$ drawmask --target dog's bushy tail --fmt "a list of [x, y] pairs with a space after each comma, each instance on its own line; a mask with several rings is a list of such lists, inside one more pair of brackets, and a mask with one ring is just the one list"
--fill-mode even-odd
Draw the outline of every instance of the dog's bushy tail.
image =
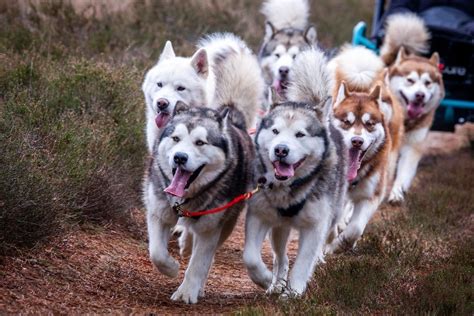
[[315, 104], [319, 104], [327, 99], [329, 95], [329, 74], [327, 68], [327, 60], [322, 51], [316, 48], [313, 48], [302, 52], [298, 55], [293, 65], [290, 78], [290, 83], [287, 94], [289, 100], [296, 102], [309, 102]]
[[264, 14], [268, 22], [269, 22], [278, 30], [291, 27], [293, 28], [302, 29], [307, 27], [309, 15], [309, 4], [307, 0], [268, 0], [263, 3], [261, 10], [262, 14]]
[[361, 46], [352, 46], [348, 45], [343, 47], [341, 51], [330, 63], [330, 68], [333, 81], [333, 96], [338, 87], [343, 80], [350, 91], [359, 91], [364, 92], [370, 89], [373, 83], [377, 78], [384, 67], [384, 64], [380, 58], [372, 51]]
[[417, 55], [427, 53], [429, 49], [429, 44], [430, 34], [427, 29], [423, 20], [415, 14], [411, 13], [404, 13], [400, 14], [394, 14], [387, 19], [386, 28], [386, 33], [383, 44], [380, 50], [381, 56], [386, 65], [391, 65], [395, 60], [399, 50], [403, 46], [408, 53], [417, 54]]
[[238, 110], [243, 116], [246, 128], [250, 128], [254, 127], [255, 121], [264, 93], [264, 83], [260, 68], [256, 57], [247, 49], [239, 49], [229, 46], [227, 50], [221, 50], [219, 53], [214, 55], [213, 63], [213, 72], [216, 79], [214, 97], [212, 103], [212, 108], [220, 108], [227, 107]]

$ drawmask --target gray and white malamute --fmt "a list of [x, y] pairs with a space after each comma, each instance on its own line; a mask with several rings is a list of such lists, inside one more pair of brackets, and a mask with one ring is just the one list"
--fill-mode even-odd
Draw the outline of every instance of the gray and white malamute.
[[[231, 47], [224, 53], [215, 56], [212, 67], [217, 79], [213, 101], [206, 107], [194, 107], [178, 102], [168, 123], [160, 132], [153, 148], [153, 152], [144, 185], [144, 201], [146, 205], [150, 258], [159, 271], [170, 277], [177, 277], [179, 264], [168, 252], [168, 242], [172, 229], [178, 221], [178, 212], [173, 206], [180, 203], [182, 209], [192, 212], [209, 209], [224, 205], [250, 189], [254, 150], [252, 142], [247, 133], [247, 127], [255, 117], [264, 85], [256, 57], [247, 50], [238, 50]], [[192, 253], [184, 280], [170, 299], [196, 304], [198, 296], [204, 296], [204, 288], [216, 249], [230, 235], [240, 212], [244, 207], [245, 203], [238, 203], [224, 212], [193, 218], [181, 218], [180, 225], [184, 225], [187, 238], [181, 244], [185, 247], [192, 248]], [[192, 247], [184, 243], [192, 241]]]
[[[273, 104], [269, 112], [262, 120], [255, 137], [258, 165], [256, 178], [261, 183], [265, 183], [265, 189], [250, 200], [247, 215], [244, 261], [252, 280], [270, 293], [282, 292], [286, 295], [301, 295], [305, 290], [317, 262], [323, 260], [323, 248], [330, 232], [342, 211], [347, 186], [345, 178], [347, 167], [345, 151], [341, 134], [331, 123], [331, 103], [329, 99], [329, 80], [326, 68], [326, 60], [322, 52], [313, 49], [301, 53], [296, 59], [288, 92], [289, 101]], [[288, 266], [286, 247], [291, 228], [295, 228], [299, 233], [299, 250], [287, 282]], [[274, 255], [272, 275], [262, 260], [261, 251], [264, 238], [269, 231]]]
[[292, 65], [295, 58], [301, 51], [315, 45], [317, 40], [317, 35], [315, 27], [308, 24], [309, 8], [309, 4], [307, 0], [268, 0], [263, 3], [261, 11], [266, 18], [265, 33], [264, 39], [260, 49], [259, 56], [260, 64], [262, 68], [267, 85], [272, 86], [281, 96], [285, 97]]

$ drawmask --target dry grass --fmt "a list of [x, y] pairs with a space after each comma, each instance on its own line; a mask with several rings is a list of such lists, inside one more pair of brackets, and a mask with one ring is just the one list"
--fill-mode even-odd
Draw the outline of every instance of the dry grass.
[[[283, 314], [372, 313], [379, 314], [396, 313], [473, 314], [473, 256], [472, 252], [473, 212], [472, 175], [474, 171], [472, 153], [464, 152], [457, 156], [426, 159], [406, 206], [399, 208], [384, 207], [354, 253], [329, 258], [327, 264], [318, 269], [308, 294], [303, 299], [283, 302], [263, 296], [247, 277], [241, 261], [242, 229], [218, 255], [215, 269], [211, 272], [210, 297], [195, 308], [170, 303], [169, 296], [177, 284], [176, 280], [168, 281], [153, 270], [147, 258], [143, 216], [139, 199], [145, 152], [143, 133], [143, 101], [140, 85], [145, 69], [155, 62], [166, 39], [171, 39], [179, 54], [192, 54], [196, 40], [206, 32], [229, 31], [239, 34], [256, 50], [263, 35], [263, 18], [258, 12], [259, 2], [250, 0], [220, 1], [215, 0], [180, 2], [167, 0], [155, 1], [136, 0], [131, 2], [125, 11], [87, 5], [87, 0], [78, 8], [65, 1], [35, 1], [36, 6], [25, 9], [14, 2], [0, 1], [0, 228], [0, 312], [65, 313], [72, 312], [207, 312], [234, 311], [245, 314], [276, 313]], [[373, 1], [312, 1], [312, 20], [318, 27], [319, 38], [328, 48], [349, 40], [352, 27], [359, 19], [369, 20]]]

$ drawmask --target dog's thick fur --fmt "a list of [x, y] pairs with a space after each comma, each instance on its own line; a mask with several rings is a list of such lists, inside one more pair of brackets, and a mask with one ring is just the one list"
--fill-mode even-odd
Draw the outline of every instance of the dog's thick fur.
[[382, 59], [386, 65], [392, 64], [395, 60], [398, 52], [401, 47], [405, 47], [408, 53], [418, 55], [426, 54], [429, 50], [429, 45], [430, 35], [422, 19], [413, 13], [404, 13], [402, 14], [395, 14], [388, 17], [385, 30], [386, 34], [382, 45], [380, 49], [380, 54]]
[[265, 35], [259, 53], [259, 59], [267, 85], [274, 87], [281, 96], [285, 96], [293, 61], [300, 52], [315, 45], [317, 41], [317, 34], [314, 26], [308, 25], [309, 9], [309, 4], [307, 0], [268, 0], [263, 3], [261, 12], [266, 16]]
[[[398, 163], [395, 181], [389, 197], [389, 202], [398, 203], [404, 201], [404, 193], [407, 192], [416, 173], [417, 167], [423, 153], [424, 143], [433, 121], [435, 112], [444, 96], [444, 87], [441, 72], [438, 67], [440, 57], [434, 52], [430, 59], [415, 55], [427, 52], [429, 35], [421, 19], [413, 15], [401, 14], [390, 18], [387, 25], [387, 31], [382, 50], [382, 57], [389, 67], [386, 81], [393, 93], [402, 105], [404, 115], [405, 135]], [[407, 56], [407, 52], [413, 54]], [[397, 55], [396, 59], [392, 58]]]
[[[246, 131], [247, 125], [255, 117], [258, 106], [257, 101], [263, 92], [263, 82], [256, 58], [245, 51], [231, 48], [216, 55], [213, 61], [213, 70], [219, 80], [215, 82], [216, 89], [211, 107], [193, 107], [180, 102], [175, 106], [174, 114], [168, 123], [161, 131], [154, 145], [151, 160], [144, 184], [144, 201], [146, 206], [150, 256], [153, 263], [162, 273], [170, 277], [177, 277], [179, 266], [177, 261], [169, 255], [167, 248], [172, 227], [177, 223], [178, 214], [173, 208], [174, 203], [181, 203], [183, 208], [190, 211], [195, 211], [214, 208], [225, 204], [235, 197], [248, 191], [251, 184], [252, 171], [251, 167], [254, 157], [254, 150], [252, 142]], [[185, 226], [186, 237], [182, 244], [193, 250], [183, 283], [170, 298], [187, 303], [196, 303], [199, 296], [204, 296], [204, 288], [216, 249], [230, 234], [245, 203], [238, 203], [224, 212], [195, 218], [182, 218], [179, 223]], [[192, 242], [191, 248], [186, 242]]]
[[[316, 263], [323, 260], [323, 248], [330, 229], [341, 211], [347, 184], [345, 180], [346, 163], [341, 133], [333, 127], [330, 117], [329, 86], [329, 79], [325, 68], [326, 60], [322, 52], [315, 50], [310, 50], [300, 54], [296, 59], [292, 79], [288, 93], [290, 101], [273, 104], [270, 111], [263, 119], [256, 134], [257, 162], [256, 181], [266, 184], [263, 191], [254, 196], [249, 203], [246, 224], [246, 236], [244, 252], [244, 261], [252, 280], [270, 293], [277, 292], [286, 295], [301, 295], [305, 290], [314, 270]], [[291, 228], [299, 230], [299, 248], [296, 260], [287, 280], [289, 265], [286, 247]], [[269, 230], [274, 256], [272, 274], [262, 261], [261, 252], [263, 240]]]
[[175, 105], [180, 101], [191, 106], [203, 106], [213, 102], [215, 87], [215, 77], [213, 63], [214, 57], [230, 50], [238, 51], [245, 55], [252, 55], [251, 51], [241, 39], [231, 33], [218, 33], [202, 39], [195, 54], [189, 58], [176, 56], [170, 41], [167, 41], [158, 61], [146, 74], [142, 87], [146, 103], [146, 135], [148, 148], [151, 153], [160, 128], [164, 127], [173, 114]]
[[[342, 222], [339, 226], [343, 230], [327, 247], [326, 251], [330, 253], [342, 250], [346, 247], [354, 247], [357, 241], [363, 233], [368, 222], [383, 200], [391, 178], [394, 172], [403, 133], [403, 115], [399, 104], [397, 100], [379, 78], [384, 75], [383, 64], [373, 52], [361, 47], [346, 47], [333, 61], [335, 83], [333, 93], [335, 125], [342, 131], [345, 143], [348, 149], [349, 163], [347, 178], [349, 182], [349, 203], [353, 204], [352, 215], [347, 223]], [[352, 210], [349, 206], [345, 210]]]

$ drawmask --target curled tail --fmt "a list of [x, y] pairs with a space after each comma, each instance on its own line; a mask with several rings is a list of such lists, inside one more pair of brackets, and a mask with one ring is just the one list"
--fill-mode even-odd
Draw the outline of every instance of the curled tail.
[[333, 95], [335, 95], [341, 82], [344, 81], [348, 89], [352, 91], [368, 91], [375, 81], [384, 67], [384, 64], [380, 58], [372, 51], [361, 46], [345, 46], [342, 50], [330, 63], [330, 68], [332, 72], [333, 80]]
[[318, 104], [326, 99], [329, 95], [329, 74], [327, 68], [327, 60], [323, 52], [315, 48], [314, 48], [301, 52], [297, 57], [293, 65], [287, 94], [289, 100], [297, 102], [310, 102], [316, 104]]
[[257, 114], [264, 91], [264, 83], [260, 68], [256, 57], [248, 49], [238, 49], [230, 46], [225, 50], [221, 50], [220, 53], [214, 55], [212, 63], [214, 75], [216, 79], [214, 95], [212, 103], [213, 107], [216, 108], [228, 106], [239, 111], [242, 115], [246, 127], [250, 128], [254, 126]]
[[307, 0], [266, 0], [262, 6], [261, 11], [265, 16], [268, 22], [269, 22], [278, 30], [285, 28], [305, 29], [308, 23], [309, 11], [309, 4]]
[[394, 62], [401, 47], [404, 47], [408, 53], [417, 54], [417, 55], [427, 53], [429, 49], [429, 43], [430, 35], [423, 20], [415, 14], [411, 13], [404, 13], [402, 14], [394, 14], [387, 19], [386, 28], [386, 33], [383, 44], [380, 51], [382, 59], [386, 65], [390, 65]]

